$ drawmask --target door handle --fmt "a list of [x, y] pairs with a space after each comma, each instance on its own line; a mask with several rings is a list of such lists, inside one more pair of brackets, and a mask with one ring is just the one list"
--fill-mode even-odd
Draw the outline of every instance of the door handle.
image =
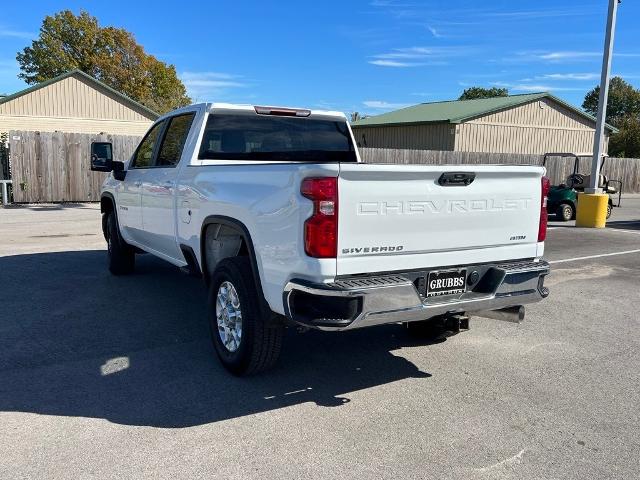
[[439, 185], [444, 186], [467, 186], [471, 184], [475, 179], [477, 173], [471, 172], [446, 172], [441, 175], [438, 180]]
[[169, 186], [170, 187], [174, 186], [175, 182], [171, 180], [166, 180], [164, 183], [165, 186]]
[[139, 180], [134, 182], [134, 186], [139, 187], [142, 185], [142, 181]]

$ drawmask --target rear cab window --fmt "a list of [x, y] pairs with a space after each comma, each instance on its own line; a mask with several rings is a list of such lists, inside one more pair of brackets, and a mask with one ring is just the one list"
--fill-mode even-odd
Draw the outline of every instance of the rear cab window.
[[163, 140], [159, 150], [156, 166], [161, 167], [174, 167], [179, 163], [187, 136], [196, 113], [188, 113], [172, 117], [165, 132]]
[[148, 168], [153, 166], [153, 156], [158, 138], [161, 132], [164, 127], [165, 121], [161, 121], [152, 127], [140, 143], [133, 157], [131, 168]]
[[205, 160], [288, 161], [316, 163], [329, 162], [356, 162], [357, 158], [346, 121], [325, 116], [291, 117], [272, 115], [262, 115], [248, 111], [229, 113], [218, 113], [210, 114], [207, 121], [199, 154], [199, 159]]

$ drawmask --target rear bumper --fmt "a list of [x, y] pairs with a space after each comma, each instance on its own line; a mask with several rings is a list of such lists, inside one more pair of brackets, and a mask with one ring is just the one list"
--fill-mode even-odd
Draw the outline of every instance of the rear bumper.
[[428, 272], [347, 278], [330, 284], [315, 284], [299, 280], [289, 282], [283, 291], [285, 315], [295, 322], [306, 326], [323, 330], [347, 330], [390, 323], [419, 321], [442, 315], [494, 310], [537, 302], [548, 296], [549, 292], [544, 285], [544, 278], [550, 271], [548, 262], [542, 261], [522, 261], [507, 263], [470, 266], [466, 267], [469, 272], [476, 270], [479, 274], [479, 281], [467, 287], [467, 292], [451, 296], [426, 298], [420, 294], [420, 278], [424, 279]]

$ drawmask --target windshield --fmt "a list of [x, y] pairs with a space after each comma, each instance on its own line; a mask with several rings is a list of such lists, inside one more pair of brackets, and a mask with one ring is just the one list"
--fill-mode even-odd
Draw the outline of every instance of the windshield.
[[239, 113], [237, 114], [209, 114], [198, 159], [250, 160], [267, 161], [343, 162], [357, 162], [356, 156], [346, 122], [326, 119], [316, 119], [308, 117], [287, 117]]

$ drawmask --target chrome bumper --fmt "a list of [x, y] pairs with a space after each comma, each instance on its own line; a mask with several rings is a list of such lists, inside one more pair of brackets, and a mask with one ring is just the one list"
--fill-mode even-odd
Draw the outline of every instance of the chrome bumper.
[[465, 293], [451, 296], [424, 298], [418, 291], [416, 283], [402, 274], [351, 278], [328, 284], [314, 284], [299, 280], [288, 282], [283, 295], [285, 313], [287, 317], [297, 323], [322, 330], [347, 330], [390, 323], [419, 321], [442, 315], [479, 312], [500, 309], [537, 302], [548, 296], [549, 290], [543, 285], [544, 278], [550, 271], [548, 263], [541, 260], [477, 266], [483, 272], [479, 281]]

